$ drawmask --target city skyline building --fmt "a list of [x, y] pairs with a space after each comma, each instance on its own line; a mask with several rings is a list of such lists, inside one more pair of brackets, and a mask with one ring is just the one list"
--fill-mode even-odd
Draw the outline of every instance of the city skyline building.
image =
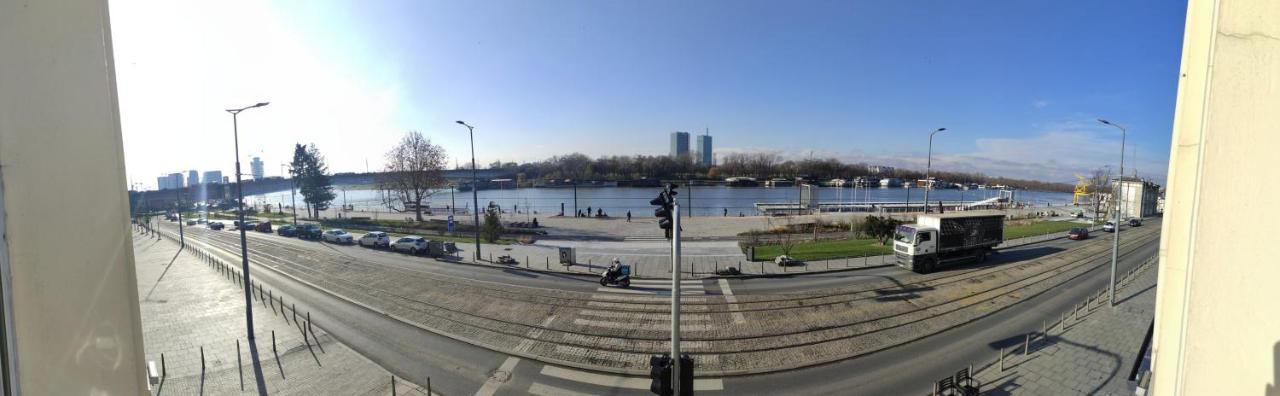
[[670, 138], [670, 156], [674, 158], [678, 158], [682, 156], [688, 156], [690, 147], [689, 142], [689, 132], [676, 131], [671, 133]]
[[695, 162], [700, 165], [707, 166], [714, 165], [713, 151], [712, 146], [712, 138], [709, 134], [709, 130], [703, 135], [697, 136], [695, 143]]
[[186, 186], [194, 186], [200, 184], [200, 176], [198, 170], [189, 170], [186, 182]]
[[256, 180], [262, 180], [264, 177], [264, 163], [259, 156], [254, 156], [250, 162], [251, 167], [251, 171], [252, 177]]
[[205, 184], [217, 184], [223, 182], [223, 177], [221, 171], [204, 171], [202, 180], [203, 180]]

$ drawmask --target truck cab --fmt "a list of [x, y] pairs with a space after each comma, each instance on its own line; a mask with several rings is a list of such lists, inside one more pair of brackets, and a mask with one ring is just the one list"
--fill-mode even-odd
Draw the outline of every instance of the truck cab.
[[919, 272], [927, 272], [927, 270], [917, 270], [917, 268], [927, 268], [932, 267], [931, 262], [937, 251], [937, 237], [938, 229], [918, 224], [898, 225], [894, 235], [894, 251], [900, 266]]

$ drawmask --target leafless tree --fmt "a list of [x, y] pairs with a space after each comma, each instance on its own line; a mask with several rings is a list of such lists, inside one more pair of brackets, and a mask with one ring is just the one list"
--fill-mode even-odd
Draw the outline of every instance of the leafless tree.
[[412, 204], [417, 221], [422, 221], [422, 202], [427, 199], [438, 189], [447, 184], [443, 174], [446, 164], [447, 156], [443, 148], [433, 144], [418, 131], [407, 132], [398, 144], [386, 153], [386, 162], [383, 173], [379, 180], [380, 188], [389, 192], [407, 205]]
[[1110, 181], [1111, 177], [1111, 171], [1109, 167], [1100, 167], [1091, 171], [1090, 176], [1088, 180], [1091, 204], [1095, 213], [1094, 217], [1094, 221], [1098, 220], [1103, 210], [1102, 201], [1103, 191], [1110, 191], [1111, 185]]

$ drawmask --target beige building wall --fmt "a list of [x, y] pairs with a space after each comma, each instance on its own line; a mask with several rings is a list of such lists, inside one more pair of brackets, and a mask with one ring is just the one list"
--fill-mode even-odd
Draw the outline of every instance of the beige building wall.
[[1270, 182], [1280, 159], [1280, 2], [1272, 0], [1193, 0], [1189, 3], [1166, 196], [1154, 342], [1153, 391], [1161, 395], [1280, 395], [1280, 250], [1280, 235], [1275, 226], [1280, 199], [1280, 186]]
[[135, 395], [147, 393], [138, 300], [131, 246], [122, 146], [106, 0], [0, 0], [0, 206], [0, 225], [4, 232], [0, 245], [0, 266], [10, 277], [4, 285], [10, 339], [16, 347], [7, 360], [17, 372], [16, 391], [28, 395]]

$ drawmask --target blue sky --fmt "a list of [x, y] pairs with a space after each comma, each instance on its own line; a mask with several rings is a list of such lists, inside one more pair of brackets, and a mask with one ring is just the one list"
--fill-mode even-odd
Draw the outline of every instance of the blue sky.
[[[1127, 167], [1159, 180], [1165, 178], [1186, 4], [1154, 1], [1110, 2], [737, 1], [657, 2], [588, 1], [348, 2], [287, 1], [165, 7], [124, 1], [111, 3], [129, 176], [152, 185], [157, 174], [188, 169], [232, 169], [229, 153], [229, 117], [219, 109], [269, 99], [273, 105], [242, 116], [242, 152], [262, 155], [269, 165], [287, 161], [292, 141], [315, 142], [338, 172], [380, 168], [382, 155], [406, 129], [421, 130], [461, 162], [469, 159], [465, 129], [452, 122], [459, 118], [475, 124], [478, 161], [528, 161], [576, 151], [590, 155], [666, 153], [669, 131], [712, 131], [717, 152], [774, 151], [788, 157], [817, 156], [923, 168], [928, 133], [939, 126], [950, 129], [935, 140], [935, 167], [1055, 181], [1071, 181], [1072, 174], [1103, 165], [1116, 166], [1120, 133], [1092, 120], [1102, 116], [1130, 127]], [[156, 141], [171, 134], [219, 137], [202, 151], [153, 155]]]

